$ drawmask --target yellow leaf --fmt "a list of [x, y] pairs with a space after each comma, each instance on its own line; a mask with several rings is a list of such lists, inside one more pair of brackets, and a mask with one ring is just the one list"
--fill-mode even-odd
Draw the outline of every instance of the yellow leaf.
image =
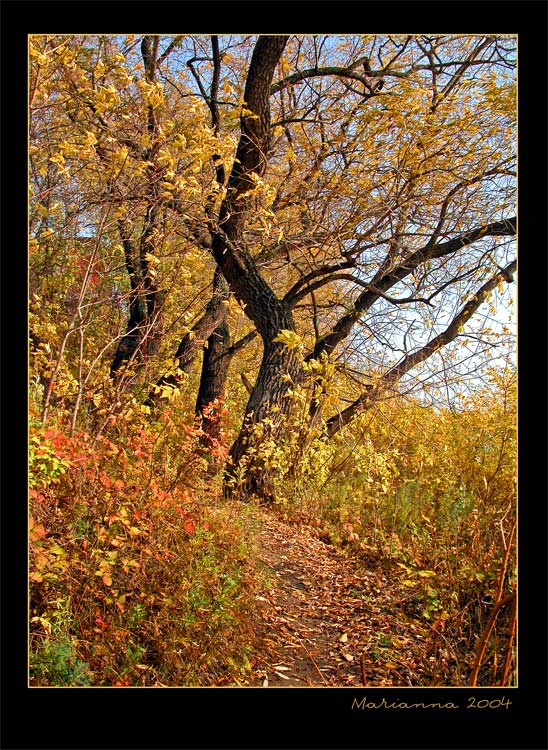
[[148, 263], [154, 265], [158, 265], [160, 262], [159, 258], [152, 254], [147, 252], [144, 257], [147, 262]]
[[259, 119], [259, 116], [250, 110], [246, 108], [242, 108], [241, 112], [241, 116], [245, 118], [252, 119]]
[[274, 342], [278, 342], [282, 343], [289, 349], [300, 349], [303, 345], [300, 338], [296, 332], [286, 329], [282, 329], [278, 335], [273, 339]]
[[[44, 628], [44, 629], [48, 634], [51, 633], [52, 628], [51, 624], [46, 618], [38, 616], [36, 616], [31, 618], [30, 622], [39, 622]], [[41, 581], [41, 576], [40, 579]]]

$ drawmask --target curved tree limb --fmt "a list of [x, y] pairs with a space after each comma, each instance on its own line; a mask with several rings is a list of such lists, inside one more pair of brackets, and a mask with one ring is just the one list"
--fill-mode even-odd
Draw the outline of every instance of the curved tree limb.
[[340, 273], [334, 273], [323, 277], [292, 294], [288, 293], [284, 298], [287, 304], [292, 307], [309, 294], [326, 284], [335, 281], [350, 281], [370, 292], [376, 293], [380, 297], [395, 305], [406, 304], [413, 302], [421, 302], [430, 306], [433, 306], [430, 298], [417, 297], [411, 296], [403, 298], [397, 298], [389, 296], [381, 289], [358, 278], [352, 274]]
[[[429, 246], [428, 244], [405, 258], [396, 269], [379, 272], [371, 281], [371, 285], [384, 293], [401, 281], [425, 262], [450, 255], [484, 237], [491, 236], [514, 236], [516, 232], [516, 216], [477, 227], [450, 240]], [[339, 319], [331, 331], [322, 337], [311, 354], [307, 358], [317, 359], [323, 351], [329, 355], [350, 333], [353, 326], [374, 303], [379, 297], [379, 291], [366, 290], [359, 296], [351, 310]]]
[[408, 355], [399, 363], [386, 372], [374, 385], [368, 385], [361, 395], [348, 407], [339, 414], [332, 416], [327, 422], [327, 433], [331, 436], [348, 423], [358, 414], [370, 407], [379, 397], [381, 393], [396, 383], [408, 372], [431, 356], [456, 338], [462, 329], [501, 280], [509, 281], [512, 277], [518, 263], [514, 260], [505, 267], [501, 269], [485, 283], [480, 288], [468, 301], [451, 322], [445, 330], [419, 349]]
[[293, 74], [279, 81], [271, 86], [270, 93], [274, 94], [288, 87], [310, 78], [328, 76], [332, 76], [354, 80], [361, 82], [370, 92], [366, 97], [372, 96], [375, 90], [375, 86], [372, 86], [371, 79], [376, 78], [380, 80], [383, 74], [382, 72], [367, 70], [367, 76], [355, 70], [369, 64], [369, 57], [363, 56], [347, 67], [332, 66], [309, 68]]

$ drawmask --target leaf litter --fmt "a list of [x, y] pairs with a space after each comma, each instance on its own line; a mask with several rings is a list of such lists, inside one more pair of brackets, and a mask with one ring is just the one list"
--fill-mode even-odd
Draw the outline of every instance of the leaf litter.
[[258, 519], [257, 538], [257, 557], [268, 584], [256, 598], [257, 608], [255, 627], [257, 643], [249, 686], [280, 687], [422, 686], [436, 684], [434, 662], [435, 645], [430, 624], [408, 616], [396, 604], [407, 592], [400, 579], [388, 580], [382, 568], [369, 566], [366, 562], [320, 539], [317, 529], [307, 525], [287, 522], [268, 508], [257, 508]]

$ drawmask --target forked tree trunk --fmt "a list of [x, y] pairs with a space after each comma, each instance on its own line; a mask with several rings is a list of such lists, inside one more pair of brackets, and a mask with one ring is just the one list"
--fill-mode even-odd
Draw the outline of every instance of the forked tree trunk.
[[247, 496], [253, 493], [264, 499], [273, 499], [272, 483], [259, 452], [261, 441], [253, 428], [267, 416], [272, 420], [269, 437], [278, 438], [281, 426], [281, 417], [291, 409], [291, 399], [287, 398], [292, 382], [300, 380], [300, 366], [296, 353], [274, 339], [281, 330], [296, 330], [291, 314], [284, 302], [278, 299], [259, 271], [253, 258], [247, 250], [243, 232], [247, 216], [252, 208], [252, 195], [255, 188], [254, 174], [261, 176], [265, 171], [269, 142], [270, 120], [269, 95], [273, 75], [288, 38], [281, 36], [260, 36], [256, 44], [250, 63], [244, 95], [245, 107], [241, 120], [241, 134], [237, 149], [235, 162], [228, 180], [226, 197], [221, 207], [217, 225], [212, 227], [212, 253], [235, 296], [246, 305], [246, 313], [253, 321], [262, 338], [264, 347], [262, 362], [256, 384], [247, 406], [242, 430], [231, 449], [225, 485], [225, 493]]
[[[124, 249], [126, 268], [130, 281], [130, 288], [129, 318], [125, 335], [121, 338], [110, 367], [110, 375], [116, 378], [127, 364], [130, 371], [139, 369], [145, 360], [158, 352], [162, 337], [162, 310], [165, 300], [165, 292], [161, 291], [149, 258], [155, 255], [161, 232], [162, 214], [158, 197], [158, 186], [152, 178], [147, 188], [147, 204], [140, 237], [137, 248], [132, 238], [132, 225], [122, 218], [118, 220], [118, 226]], [[141, 51], [145, 72], [145, 80], [153, 83], [155, 79], [159, 40], [158, 36], [144, 35], [141, 44]], [[151, 138], [157, 134], [157, 123], [154, 108], [150, 104], [147, 110], [147, 129]], [[152, 151], [148, 148], [147, 153], [148, 158], [152, 158]]]
[[117, 377], [127, 364], [131, 371], [138, 371], [145, 360], [155, 355], [158, 351], [162, 336], [162, 310], [166, 295], [148, 275], [149, 265], [144, 256], [151, 251], [151, 243], [141, 240], [140, 256], [142, 262], [138, 265], [135, 248], [130, 239], [123, 238], [126, 256], [126, 264], [131, 284], [129, 296], [129, 315], [125, 335], [120, 339], [110, 367], [111, 377]]

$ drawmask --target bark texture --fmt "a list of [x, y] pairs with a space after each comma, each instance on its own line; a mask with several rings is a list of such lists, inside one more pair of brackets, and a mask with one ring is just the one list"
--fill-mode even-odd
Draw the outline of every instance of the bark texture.
[[213, 332], [209, 337], [204, 352], [199, 389], [197, 396], [195, 411], [198, 418], [202, 432], [200, 442], [203, 447], [208, 464], [208, 475], [213, 476], [220, 471], [223, 453], [222, 417], [226, 388], [226, 383], [233, 352], [230, 348], [230, 333], [228, 323], [224, 320]]
[[129, 303], [129, 313], [126, 332], [119, 342], [110, 367], [110, 374], [114, 378], [126, 364], [133, 370], [138, 369], [144, 359], [157, 353], [162, 334], [162, 309], [166, 294], [160, 290], [150, 271], [150, 264], [146, 256], [153, 255], [155, 250], [151, 235], [157, 219], [155, 211], [147, 212], [148, 218], [142, 233], [138, 251], [130, 237], [131, 229], [127, 223], [119, 222], [120, 233], [124, 248], [126, 268], [130, 280]]

